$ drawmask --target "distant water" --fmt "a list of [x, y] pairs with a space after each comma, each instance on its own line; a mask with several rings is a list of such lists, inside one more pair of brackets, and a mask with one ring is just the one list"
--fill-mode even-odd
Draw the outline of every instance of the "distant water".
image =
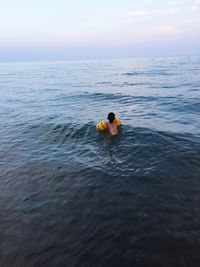
[[[31, 63], [0, 63], [0, 70], [0, 207], [0, 267], [6, 267], [94, 267], [124, 267], [128, 266], [141, 267], [200, 267], [200, 57], [173, 57], [169, 58], [133, 59], [89, 61]], [[114, 112], [124, 123], [117, 138], [111, 139], [107, 133], [96, 133], [95, 125], [107, 116], [110, 111]]]

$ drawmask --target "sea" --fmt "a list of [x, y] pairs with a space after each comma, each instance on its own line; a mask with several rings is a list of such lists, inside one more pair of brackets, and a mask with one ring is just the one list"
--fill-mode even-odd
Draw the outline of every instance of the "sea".
[[[200, 267], [200, 56], [181, 56], [177, 57], [74, 61], [0, 63], [0, 267], [158, 267]], [[107, 131], [100, 133], [96, 130], [96, 126], [101, 120], [106, 120], [109, 112], [113, 112], [122, 122], [117, 136], [111, 137]]]

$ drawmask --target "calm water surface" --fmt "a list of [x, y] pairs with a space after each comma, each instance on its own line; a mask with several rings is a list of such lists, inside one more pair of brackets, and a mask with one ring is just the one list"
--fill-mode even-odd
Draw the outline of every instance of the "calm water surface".
[[[65, 267], [97, 266], [176, 267], [200, 267], [200, 100], [200, 57], [179, 57], [177, 58], [164, 58], [61, 62], [4, 63], [0, 64], [0, 197], [0, 267]], [[101, 134], [96, 132], [95, 125], [107, 116], [110, 111], [115, 112], [123, 124], [117, 137], [113, 139], [106, 133]]]

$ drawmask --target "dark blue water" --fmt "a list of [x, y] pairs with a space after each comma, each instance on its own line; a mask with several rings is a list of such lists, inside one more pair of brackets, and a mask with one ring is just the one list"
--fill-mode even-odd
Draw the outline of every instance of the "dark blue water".
[[[0, 202], [0, 267], [37, 267], [92, 266], [180, 267], [200, 267], [200, 104], [200, 57], [181, 57], [177, 58], [164, 58], [61, 62], [31, 63], [0, 63]], [[109, 111], [114, 111], [123, 123], [117, 138], [110, 138], [109, 133], [97, 133], [94, 125], [107, 117]]]

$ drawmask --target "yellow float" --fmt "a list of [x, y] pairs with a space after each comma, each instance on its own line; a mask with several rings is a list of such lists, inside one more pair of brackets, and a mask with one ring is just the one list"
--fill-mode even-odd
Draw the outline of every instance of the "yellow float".
[[119, 118], [115, 118], [115, 120], [114, 121], [117, 126], [121, 126], [121, 120]]
[[[98, 124], [96, 125], [96, 129], [101, 132], [105, 131], [107, 128], [107, 122], [104, 120], [103, 120]], [[117, 126], [121, 126], [121, 122], [119, 118], [115, 118], [115, 120], [114, 121]]]

